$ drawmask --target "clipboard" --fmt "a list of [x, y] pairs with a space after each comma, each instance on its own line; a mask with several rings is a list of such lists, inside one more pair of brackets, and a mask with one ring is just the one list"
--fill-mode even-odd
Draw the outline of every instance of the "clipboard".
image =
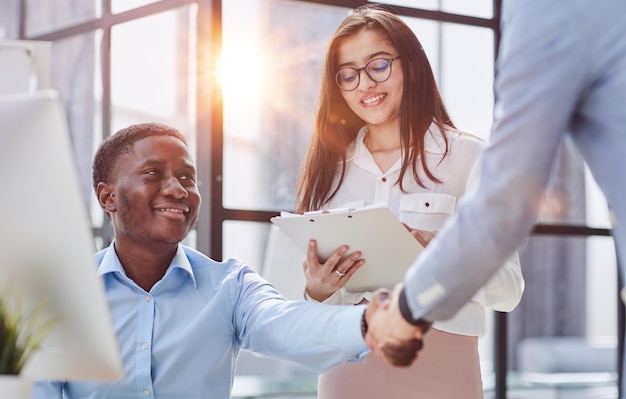
[[348, 291], [353, 292], [373, 291], [379, 288], [393, 289], [396, 284], [404, 280], [405, 273], [422, 251], [423, 247], [388, 208], [383, 206], [375, 206], [356, 209], [335, 209], [299, 214], [283, 212], [270, 220], [281, 229], [302, 252], [306, 256], [309, 240], [313, 239], [317, 240], [319, 261], [327, 259], [338, 247], [345, 244], [350, 247], [348, 254], [358, 250], [362, 252], [362, 257], [366, 262], [351, 278], [345, 286]]

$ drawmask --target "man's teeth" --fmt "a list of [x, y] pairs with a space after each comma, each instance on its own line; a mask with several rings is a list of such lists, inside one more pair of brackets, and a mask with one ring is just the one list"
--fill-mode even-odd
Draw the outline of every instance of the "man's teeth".
[[363, 102], [363, 103], [368, 104], [370, 104], [377, 101], [381, 99], [386, 95], [382, 94], [380, 95], [366, 99]]
[[183, 213], [183, 210], [172, 208], [164, 208], [159, 210], [159, 211], [164, 212], [170, 212]]

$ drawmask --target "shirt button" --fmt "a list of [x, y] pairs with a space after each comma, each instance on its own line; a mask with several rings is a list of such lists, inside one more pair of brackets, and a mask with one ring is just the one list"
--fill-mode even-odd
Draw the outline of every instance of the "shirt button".
[[430, 205], [429, 201], [428, 203], [427, 201], [425, 204], [425, 207], [429, 207]]
[[149, 345], [148, 343], [143, 343], [142, 348], [143, 346], [144, 351], [146, 349], [148, 349]]
[[386, 182], [387, 181], [386, 177], [383, 177], [382, 180], [382, 182]]
[[152, 298], [151, 297], [150, 295], [146, 295], [145, 300], [147, 301], [145, 302], [150, 302]]
[[150, 390], [146, 389], [145, 388], [143, 392], [145, 396], [149, 396], [150, 394]]

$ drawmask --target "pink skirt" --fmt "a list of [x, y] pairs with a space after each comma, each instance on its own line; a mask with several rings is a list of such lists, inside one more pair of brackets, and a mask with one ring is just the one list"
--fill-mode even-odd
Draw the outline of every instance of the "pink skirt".
[[478, 351], [478, 338], [474, 336], [467, 336], [443, 332], [432, 327], [425, 337], [424, 342], [425, 346], [419, 354], [416, 362], [408, 368], [394, 367], [384, 363], [372, 354], [367, 355], [362, 362], [342, 364], [320, 375], [318, 382], [318, 399], [476, 399], [483, 399], [483, 392]]

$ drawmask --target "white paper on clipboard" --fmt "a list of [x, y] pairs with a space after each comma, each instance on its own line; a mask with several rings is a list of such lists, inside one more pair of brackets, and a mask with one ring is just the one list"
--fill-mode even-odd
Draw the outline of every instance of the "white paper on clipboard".
[[310, 238], [317, 240], [318, 253], [321, 260], [328, 258], [338, 247], [345, 244], [350, 247], [348, 254], [358, 250], [362, 252], [362, 257], [366, 262], [351, 278], [346, 285], [346, 289], [351, 292], [372, 291], [378, 288], [392, 288], [404, 279], [405, 273], [423, 249], [422, 245], [414, 238], [392, 212], [384, 206], [375, 206], [356, 209], [335, 209], [304, 214], [281, 213], [281, 216], [274, 217], [270, 220], [286, 234], [305, 255]]

